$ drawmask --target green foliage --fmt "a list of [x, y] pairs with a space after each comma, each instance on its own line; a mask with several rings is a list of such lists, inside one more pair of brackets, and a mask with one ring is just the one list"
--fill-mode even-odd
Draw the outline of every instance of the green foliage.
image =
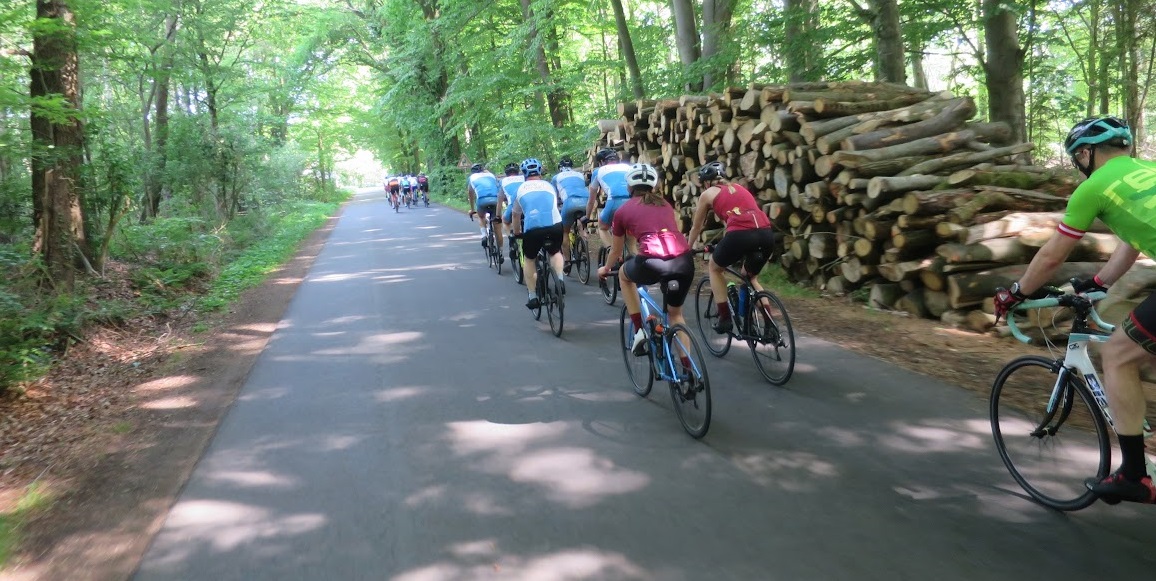
[[777, 296], [788, 298], [817, 298], [820, 294], [814, 290], [790, 281], [785, 271], [777, 264], [768, 264], [759, 276], [759, 282], [766, 288], [772, 290]]
[[0, 281], [0, 393], [20, 382], [36, 377], [44, 371], [58, 353], [62, 352], [68, 341], [79, 332], [84, 320], [84, 298], [61, 295], [53, 295], [37, 292], [38, 264], [25, 253], [6, 249], [0, 252], [0, 267], [9, 275]]
[[0, 513], [0, 570], [3, 570], [17, 543], [21, 528], [29, 517], [37, 511], [44, 509], [52, 499], [34, 482], [27, 487], [12, 509], [6, 512]]

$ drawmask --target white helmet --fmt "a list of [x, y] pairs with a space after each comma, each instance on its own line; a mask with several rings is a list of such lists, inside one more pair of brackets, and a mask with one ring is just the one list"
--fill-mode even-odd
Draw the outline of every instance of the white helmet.
[[632, 165], [626, 176], [626, 181], [628, 188], [633, 188], [637, 186], [647, 186], [654, 188], [658, 182], [658, 174], [656, 169], [648, 163], [637, 163]]

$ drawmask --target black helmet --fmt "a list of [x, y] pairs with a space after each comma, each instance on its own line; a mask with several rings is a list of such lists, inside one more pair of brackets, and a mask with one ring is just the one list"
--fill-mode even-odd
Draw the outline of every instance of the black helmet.
[[573, 162], [570, 156], [563, 156], [559, 162], [559, 170], [568, 169], [573, 169]]
[[616, 161], [620, 160], [619, 153], [612, 149], [606, 148], [601, 150], [597, 153], [595, 158], [598, 163], [601, 164], [611, 160]]
[[471, 173], [477, 173], [483, 171], [484, 171], [484, 165], [481, 163], [476, 163], [471, 166]]
[[510, 162], [512, 163], [507, 164], [504, 169], [505, 175], [510, 176], [519, 173], [519, 165], [516, 163]]
[[1131, 144], [1133, 137], [1127, 122], [1117, 117], [1110, 116], [1104, 117], [1093, 117], [1082, 120], [1073, 127], [1066, 138], [1064, 143], [1065, 151], [1070, 155], [1083, 146], [1093, 146], [1107, 143], [1117, 140], [1114, 145], [1126, 147]]
[[721, 162], [715, 161], [706, 164], [699, 168], [698, 173], [698, 177], [701, 182], [709, 182], [720, 178], [724, 175], [725, 167]]

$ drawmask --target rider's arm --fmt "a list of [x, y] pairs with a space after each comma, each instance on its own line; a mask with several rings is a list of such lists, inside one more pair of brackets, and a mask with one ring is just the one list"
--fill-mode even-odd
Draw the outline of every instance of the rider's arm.
[[593, 217], [595, 208], [597, 207], [598, 200], [598, 196], [600, 189], [600, 183], [596, 180], [592, 180], [588, 190], [590, 195], [587, 205], [586, 212], [587, 216]]
[[515, 235], [520, 235], [523, 233], [522, 228], [522, 222], [523, 212], [518, 198], [515, 198], [512, 204], [511, 213], [511, 226], [512, 230]]
[[1120, 239], [1117, 247], [1109, 259], [1096, 276], [1098, 283], [1105, 287], [1110, 285], [1115, 282], [1134, 265], [1140, 253], [1140, 251]]
[[1047, 284], [1055, 272], [1066, 260], [1068, 256], [1078, 243], [1079, 239], [1057, 232], [1052, 237], [1040, 250], [1032, 260], [1023, 276], [1019, 280], [1021, 294], [1029, 295]]
[[625, 237], [616, 235], [612, 240], [611, 248], [607, 256], [606, 265], [614, 265], [619, 263], [622, 259], [624, 247]]
[[692, 227], [688, 236], [688, 242], [693, 246], [697, 244], [712, 206], [713, 198], [710, 194], [717, 190], [714, 188], [709, 188], [699, 196], [692, 223]]
[[469, 202], [469, 205], [472, 211], [476, 206], [476, 195], [473, 187], [471, 183], [467, 182], [467, 194]]

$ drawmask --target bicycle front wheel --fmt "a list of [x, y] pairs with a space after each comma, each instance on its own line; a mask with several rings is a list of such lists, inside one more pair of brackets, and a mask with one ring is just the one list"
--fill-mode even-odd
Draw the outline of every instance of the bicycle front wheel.
[[572, 267], [577, 270], [578, 279], [584, 284], [588, 284], [591, 271], [591, 267], [587, 243], [585, 239], [579, 237], [575, 242], [575, 255], [572, 260]]
[[512, 240], [511, 243], [512, 252], [510, 257], [511, 259], [511, 268], [513, 272], [515, 282], [520, 285], [524, 285], [524, 269], [518, 243]]
[[793, 372], [796, 352], [792, 327], [785, 307], [777, 296], [767, 291], [760, 291], [754, 295], [749, 306], [746, 321], [748, 326], [746, 339], [758, 368], [766, 380], [774, 385], [783, 385], [789, 380]]
[[649, 352], [645, 355], [639, 356], [634, 355], [632, 351], [634, 337], [638, 329], [634, 325], [625, 306], [622, 307], [620, 321], [620, 341], [627, 372], [632, 382], [635, 393], [644, 398], [650, 393], [654, 378], [653, 353]]
[[[1092, 395], [1081, 379], [1072, 374], [1066, 374], [1063, 383], [1057, 387], [1056, 362], [1041, 356], [1024, 356], [1014, 360], [1002, 369], [994, 382], [990, 399], [990, 420], [997, 451], [1012, 476], [1032, 498], [1044, 505], [1060, 511], [1079, 510], [1092, 504], [1097, 498], [1085, 487], [1084, 480], [1090, 477], [1104, 478], [1108, 473], [1111, 458], [1110, 439], [1105, 420]], [[1054, 393], [1055, 401], [1048, 409]]]
[[697, 327], [704, 346], [716, 357], [722, 357], [729, 351], [732, 341], [732, 333], [716, 333], [713, 327], [719, 316], [718, 309], [710, 283], [709, 277], [704, 277], [697, 286], [695, 294], [695, 311]]
[[560, 337], [563, 331], [564, 309], [564, 298], [562, 294], [562, 282], [557, 275], [552, 269], [547, 269], [548, 273], [548, 281], [546, 285], [546, 298], [544, 299], [547, 316], [552, 331], [555, 337]]
[[[616, 301], [618, 290], [617, 274], [614, 279], [606, 278], [599, 278], [599, 284], [600, 290], [604, 300], [608, 305], [613, 305]], [[605, 265], [609, 249], [604, 246], [599, 253], [599, 267]]]
[[687, 327], [681, 324], [674, 324], [667, 329], [664, 338], [668, 355], [675, 371], [675, 376], [670, 383], [670, 390], [675, 411], [685, 431], [694, 438], [702, 438], [709, 429], [712, 409], [709, 379], [698, 344]]

